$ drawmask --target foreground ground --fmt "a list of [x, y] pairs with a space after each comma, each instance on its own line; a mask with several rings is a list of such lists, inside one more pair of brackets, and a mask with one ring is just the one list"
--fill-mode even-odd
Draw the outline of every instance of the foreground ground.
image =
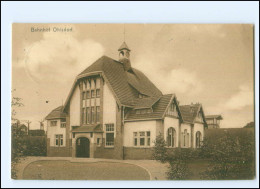
[[16, 166], [17, 170], [17, 179], [56, 179], [61, 180], [65, 179], [80, 180], [144, 180], [166, 180], [167, 165], [157, 162], [153, 160], [118, 160], [104, 159], [82, 158], [60, 157], [27, 157], [22, 159]]
[[38, 180], [42, 179], [47, 180], [101, 180], [99, 179], [106, 180], [149, 180], [150, 178], [149, 173], [144, 169], [138, 166], [131, 164], [126, 163], [110, 162], [95, 162], [91, 163], [81, 162], [75, 162], [56, 160], [57, 161], [43, 160], [41, 161], [36, 161], [29, 164], [24, 170], [23, 175], [23, 179], [34, 179]]
[[[100, 180], [167, 180], [167, 164], [162, 164], [156, 161], [152, 160], [118, 160], [102, 159], [82, 158], [60, 157], [26, 157], [18, 164], [17, 168], [18, 170], [17, 179], [27, 179], [32, 180], [36, 179], [41, 180]], [[202, 159], [200, 160], [193, 160], [188, 162], [188, 166], [191, 172], [188, 176], [188, 180], [201, 180], [201, 173], [207, 169], [208, 160]]]

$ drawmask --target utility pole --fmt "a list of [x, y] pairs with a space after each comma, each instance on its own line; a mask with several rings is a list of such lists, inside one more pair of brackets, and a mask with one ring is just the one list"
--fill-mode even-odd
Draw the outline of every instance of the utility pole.
[[31, 121], [27, 120], [26, 122], [28, 126], [28, 136], [30, 136], [29, 132], [30, 130], [30, 125]]
[[43, 125], [44, 120], [40, 120], [42, 121], [39, 121], [40, 125], [40, 130], [44, 130], [44, 123]]

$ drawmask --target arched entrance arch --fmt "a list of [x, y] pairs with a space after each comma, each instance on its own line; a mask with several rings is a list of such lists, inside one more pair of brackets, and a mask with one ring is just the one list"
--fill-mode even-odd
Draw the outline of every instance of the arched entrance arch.
[[85, 157], [89, 158], [90, 156], [90, 142], [88, 138], [84, 137], [79, 137], [78, 139], [77, 137], [76, 144], [76, 157]]

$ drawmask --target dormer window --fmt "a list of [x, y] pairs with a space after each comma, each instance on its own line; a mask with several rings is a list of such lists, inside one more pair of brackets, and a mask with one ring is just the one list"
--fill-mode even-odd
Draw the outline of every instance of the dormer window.
[[143, 109], [138, 109], [136, 110], [136, 114], [141, 114], [152, 113], [152, 109], [150, 108], [147, 108]]
[[138, 96], [138, 98], [143, 98], [148, 97], [146, 95], [139, 93]]

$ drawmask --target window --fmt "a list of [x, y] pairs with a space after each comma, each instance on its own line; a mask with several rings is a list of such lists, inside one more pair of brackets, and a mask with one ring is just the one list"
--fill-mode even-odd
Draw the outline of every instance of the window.
[[140, 140], [140, 146], [144, 146], [145, 144], [145, 132], [139, 132]]
[[63, 128], [66, 128], [66, 122], [61, 122], [61, 126], [59, 127]]
[[189, 132], [188, 134], [187, 130], [186, 128], [182, 134], [183, 135], [182, 139], [183, 137], [183, 147], [189, 147]]
[[96, 106], [96, 122], [100, 122], [100, 107], [98, 106]]
[[143, 147], [145, 146], [149, 146], [151, 145], [150, 142], [151, 144], [150, 140], [151, 142], [150, 137], [150, 131], [145, 132], [143, 131], [141, 132], [134, 132], [133, 135], [134, 138], [132, 139], [134, 140], [133, 145], [135, 146], [139, 146]]
[[91, 122], [94, 123], [95, 121], [95, 111], [94, 107], [91, 107]]
[[146, 142], [147, 146], [150, 146], [150, 131], [148, 131], [147, 133], [146, 131], [146, 135], [147, 143]]
[[211, 119], [206, 121], [208, 122], [206, 123], [210, 124], [214, 124], [214, 121]]
[[96, 97], [100, 97], [100, 89], [96, 89]]
[[86, 92], [83, 92], [82, 94], [82, 98], [83, 100], [86, 99]]
[[55, 135], [55, 146], [63, 146], [63, 135]]
[[170, 127], [167, 132], [167, 146], [170, 147], [175, 147], [175, 144], [176, 132], [174, 128]]
[[83, 90], [87, 89], [86, 88], [86, 83], [87, 82], [83, 81]]
[[137, 146], [138, 144], [138, 133], [136, 132], [134, 132], [134, 146]]
[[86, 119], [88, 125], [90, 122], [90, 117], [91, 119], [90, 114], [91, 116], [90, 108], [88, 106], [86, 109], [87, 112]]
[[102, 143], [101, 138], [97, 138], [97, 146], [101, 146]]
[[86, 108], [82, 108], [82, 123], [85, 124], [86, 122], [86, 117], [85, 116], [86, 112]]
[[91, 98], [95, 98], [95, 90], [91, 90]]
[[51, 121], [50, 124], [52, 126], [57, 126], [57, 121]]
[[201, 140], [202, 136], [200, 131], [197, 131], [196, 134], [196, 148], [200, 148], [201, 146]]
[[91, 98], [90, 93], [90, 91], [86, 91], [86, 98]]
[[114, 146], [114, 124], [107, 124], [105, 125], [106, 127], [106, 146], [112, 146], [110, 147]]

